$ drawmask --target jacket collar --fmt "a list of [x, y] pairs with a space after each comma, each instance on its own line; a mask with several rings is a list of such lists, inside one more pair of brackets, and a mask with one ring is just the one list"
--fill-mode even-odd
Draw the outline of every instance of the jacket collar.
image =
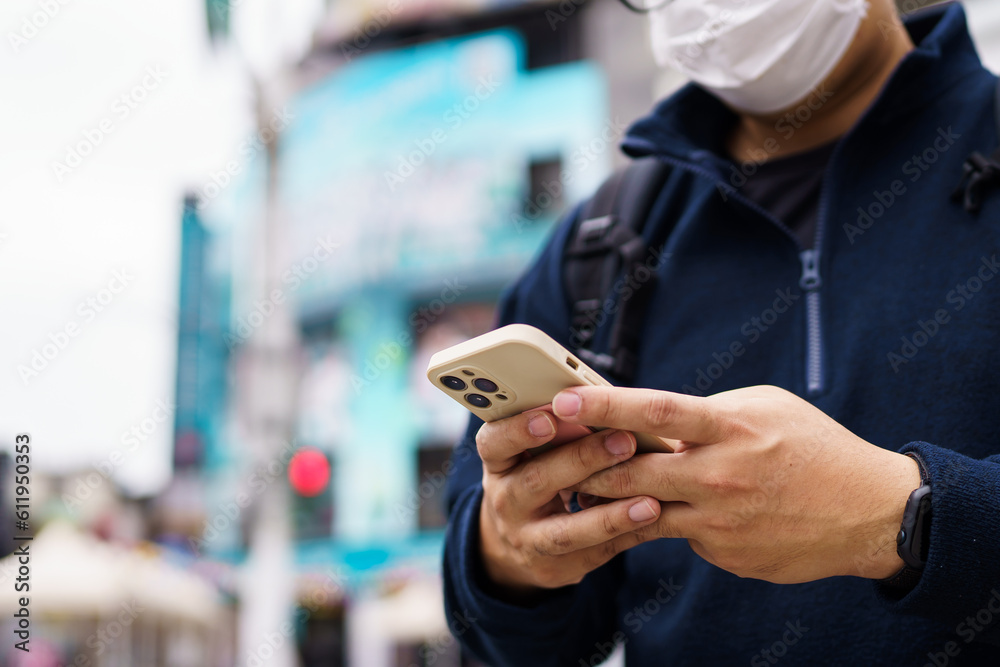
[[[965, 12], [960, 3], [953, 3], [930, 8], [912, 16], [904, 23], [916, 47], [901, 61], [876, 100], [857, 124], [872, 122], [884, 124], [907, 113], [912, 113], [937, 98], [961, 78], [984, 70], [969, 32]], [[630, 128], [622, 144], [623, 151], [633, 157], [657, 155], [689, 162], [714, 162], [721, 158], [727, 160], [724, 141], [736, 118], [735, 114], [715, 97], [695, 84], [688, 84], [656, 107], [652, 114], [640, 120]]]

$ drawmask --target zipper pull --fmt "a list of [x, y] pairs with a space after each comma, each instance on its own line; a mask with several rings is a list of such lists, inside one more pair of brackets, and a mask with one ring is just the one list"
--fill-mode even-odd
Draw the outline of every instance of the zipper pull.
[[814, 250], [807, 250], [800, 253], [800, 258], [803, 269], [800, 281], [800, 287], [805, 291], [817, 291], [822, 285], [822, 279], [820, 273], [820, 256], [818, 251]]

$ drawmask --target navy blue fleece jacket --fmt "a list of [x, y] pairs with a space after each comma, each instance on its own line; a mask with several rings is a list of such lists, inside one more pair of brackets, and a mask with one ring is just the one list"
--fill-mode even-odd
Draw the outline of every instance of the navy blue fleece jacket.
[[[906, 24], [918, 48], [901, 63], [874, 104], [838, 144], [824, 180], [816, 254], [810, 258], [781, 224], [742, 196], [722, 143], [735, 116], [697, 86], [685, 87], [632, 128], [623, 146], [631, 156], [656, 155], [673, 166], [646, 230], [650, 237], [658, 225], [673, 225], [643, 330], [636, 386], [709, 394], [759, 384], [778, 385], [805, 398], [861, 437], [886, 449], [917, 453], [927, 465], [934, 491], [930, 559], [915, 589], [897, 593], [875, 582], [846, 576], [791, 586], [739, 578], [701, 560], [683, 540], [661, 540], [635, 547], [587, 576], [580, 584], [550, 592], [531, 606], [510, 605], [485, 592], [478, 549], [481, 466], [474, 446], [475, 419], [459, 447], [449, 493], [450, 521], [444, 560], [446, 604], [465, 646], [492, 665], [571, 666], [598, 664], [614, 642], [625, 644], [628, 665], [657, 665], [1000, 665], [1000, 234], [1000, 193], [989, 198], [977, 217], [949, 200], [971, 151], [990, 152], [1000, 144], [995, 119], [996, 78], [981, 66], [959, 4], [921, 14]], [[562, 279], [562, 253], [577, 213], [560, 225], [532, 268], [504, 296], [499, 323], [524, 322], [538, 327], [569, 347], [571, 318]], [[608, 327], [597, 332], [596, 349], [605, 349]]]

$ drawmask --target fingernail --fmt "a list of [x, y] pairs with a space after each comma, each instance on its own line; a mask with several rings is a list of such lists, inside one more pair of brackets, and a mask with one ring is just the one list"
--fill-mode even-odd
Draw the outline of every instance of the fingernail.
[[632, 442], [628, 434], [622, 431], [617, 431], [608, 436], [605, 441], [605, 445], [608, 451], [613, 455], [617, 457], [632, 453]]
[[557, 416], [574, 416], [579, 412], [581, 404], [581, 399], [579, 395], [573, 392], [562, 392], [554, 399], [553, 408]]
[[644, 499], [629, 508], [628, 513], [631, 520], [638, 523], [645, 522], [653, 518], [656, 513], [649, 501]]
[[532, 435], [539, 438], [549, 436], [554, 433], [554, 428], [551, 421], [547, 416], [539, 414], [531, 418], [528, 425], [529, 430]]

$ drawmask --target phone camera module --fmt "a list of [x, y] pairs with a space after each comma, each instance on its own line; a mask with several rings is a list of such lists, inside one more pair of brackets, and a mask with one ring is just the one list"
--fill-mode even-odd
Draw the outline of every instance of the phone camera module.
[[487, 393], [496, 393], [499, 389], [498, 385], [494, 382], [487, 379], [481, 378], [474, 381], [475, 387], [481, 391]]
[[492, 403], [488, 398], [479, 394], [469, 394], [465, 396], [465, 400], [474, 407], [481, 409], [485, 409], [491, 407]]
[[463, 380], [453, 376], [446, 376], [441, 378], [441, 383], [450, 390], [459, 391], [466, 389], [467, 385]]

